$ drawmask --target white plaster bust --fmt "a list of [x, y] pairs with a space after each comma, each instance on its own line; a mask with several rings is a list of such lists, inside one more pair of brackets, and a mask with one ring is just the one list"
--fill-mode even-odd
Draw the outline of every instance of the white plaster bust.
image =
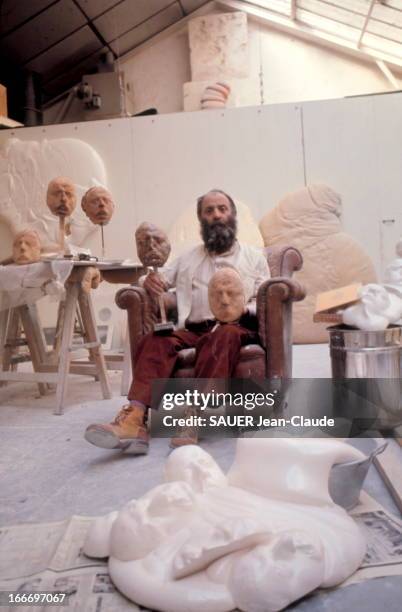
[[346, 461], [361, 460], [365, 455], [348, 445], [335, 439], [299, 439], [245, 438], [238, 440], [235, 461], [226, 476], [210, 455], [195, 445], [179, 448], [170, 455], [165, 465], [164, 482], [141, 497], [128, 503], [122, 510], [93, 521], [84, 546], [84, 553], [92, 557], [109, 557], [109, 571], [115, 586], [127, 597], [142, 606], [163, 612], [229, 612], [237, 608], [245, 612], [278, 611], [318, 587], [332, 587], [342, 582], [358, 568], [365, 554], [366, 544], [362, 533], [351, 517], [329, 497], [328, 478], [332, 464]]
[[27, 229], [16, 234], [14, 238], [13, 247], [12, 258], [15, 264], [21, 265], [38, 262], [41, 257], [41, 242], [38, 234], [35, 230]]

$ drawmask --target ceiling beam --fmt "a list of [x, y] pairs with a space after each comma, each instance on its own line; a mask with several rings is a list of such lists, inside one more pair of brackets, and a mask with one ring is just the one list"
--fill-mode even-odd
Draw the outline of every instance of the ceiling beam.
[[156, 34], [131, 50], [122, 55], [118, 59], [118, 61], [125, 61], [131, 58], [152, 46], [157, 42], [173, 34], [186, 29], [189, 21], [195, 17], [208, 14], [214, 7], [214, 1], [211, 0], [181, 19]]
[[392, 72], [386, 64], [386, 63], [380, 60], [376, 61], [376, 63], [379, 68], [388, 81], [393, 87], [396, 91], [401, 89], [401, 85], [400, 84], [395, 77]]
[[357, 47], [360, 47], [363, 37], [368, 25], [374, 6], [375, 5], [377, 0], [371, 0], [371, 1], [365, 20], [361, 30], [359, 38], [357, 43]]
[[324, 32], [307, 25], [299, 21], [294, 21], [289, 17], [282, 16], [272, 12], [267, 9], [256, 6], [240, 0], [215, 0], [215, 7], [225, 10], [242, 11], [253, 18], [269, 27], [273, 28], [291, 35], [326, 47], [336, 51], [345, 53], [358, 59], [372, 63], [378, 61], [383, 61], [395, 71], [402, 73], [402, 59], [392, 55], [363, 46], [358, 48], [355, 43], [341, 37]]

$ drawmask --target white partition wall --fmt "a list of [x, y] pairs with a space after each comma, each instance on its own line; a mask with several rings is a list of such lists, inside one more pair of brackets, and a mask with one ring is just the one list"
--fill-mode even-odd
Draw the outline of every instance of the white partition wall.
[[[195, 198], [212, 187], [221, 188], [248, 205], [257, 222], [286, 193], [299, 188], [307, 182], [325, 182], [343, 195], [343, 221], [345, 229], [363, 245], [374, 261], [379, 273], [393, 256], [394, 245], [402, 230], [402, 183], [400, 179], [402, 156], [402, 93], [338, 100], [243, 108], [221, 111], [205, 111], [0, 131], [0, 149], [10, 137], [25, 141], [42, 141], [68, 137], [79, 139], [90, 145], [103, 161], [107, 175], [107, 185], [114, 196], [117, 206], [112, 222], [105, 229], [108, 258], [135, 258], [134, 229], [143, 220], [153, 221], [168, 231], [179, 215], [190, 206], [195, 206]], [[0, 258], [10, 253], [11, 237], [0, 223]], [[103, 284], [98, 291], [99, 307], [113, 300], [114, 288]], [[92, 234], [86, 244], [94, 254], [100, 255], [100, 235]], [[0, 205], [3, 198], [5, 160], [0, 158]]]
[[[211, 187], [220, 187], [249, 206], [256, 221], [286, 192], [297, 188], [304, 183], [300, 108], [296, 104], [235, 109], [223, 112], [211, 111], [165, 115], [30, 128], [0, 132], [0, 146], [10, 137], [28, 141], [40, 141], [66, 137], [79, 139], [89, 144], [101, 157], [106, 167], [108, 187], [114, 195], [117, 207], [110, 225], [105, 228], [108, 258], [126, 258], [134, 255], [133, 230], [141, 220], [153, 221], [167, 230], [185, 208], [195, 204], [195, 199]], [[100, 241], [97, 233], [89, 239], [88, 245], [95, 254], [100, 254]]]
[[280, 106], [253, 107], [224, 111], [208, 111], [140, 118], [132, 121], [135, 198], [140, 215], [169, 229], [176, 218], [187, 206], [194, 205], [197, 197], [213, 187], [221, 188], [248, 205], [257, 221], [274, 205], [284, 192], [304, 184], [300, 108], [294, 105]]

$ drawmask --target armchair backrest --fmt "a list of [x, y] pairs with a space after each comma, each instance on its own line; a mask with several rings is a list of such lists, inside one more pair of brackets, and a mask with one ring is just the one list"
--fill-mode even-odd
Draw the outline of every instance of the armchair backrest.
[[272, 247], [265, 247], [264, 252], [266, 256], [271, 273], [271, 277], [283, 276], [288, 278], [292, 277], [293, 273], [301, 269], [303, 262], [302, 256], [298, 250], [291, 246], [274, 246]]
[[[271, 277], [276, 277], [280, 276], [284, 277], [291, 278], [293, 273], [301, 269], [303, 261], [300, 252], [292, 246], [274, 246], [272, 247], [265, 247], [263, 251], [267, 259], [271, 274]], [[169, 320], [177, 321], [177, 304], [175, 292], [169, 292], [164, 294], [164, 302], [167, 315]]]

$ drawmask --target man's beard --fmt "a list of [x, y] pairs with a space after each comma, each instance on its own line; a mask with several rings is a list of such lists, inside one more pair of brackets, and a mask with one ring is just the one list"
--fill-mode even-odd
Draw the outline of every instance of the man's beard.
[[230, 250], [236, 239], [237, 227], [237, 220], [233, 215], [228, 218], [226, 223], [219, 221], [214, 222], [210, 224], [204, 219], [201, 219], [201, 235], [205, 246], [208, 252], [213, 252], [217, 254], [222, 254]]

